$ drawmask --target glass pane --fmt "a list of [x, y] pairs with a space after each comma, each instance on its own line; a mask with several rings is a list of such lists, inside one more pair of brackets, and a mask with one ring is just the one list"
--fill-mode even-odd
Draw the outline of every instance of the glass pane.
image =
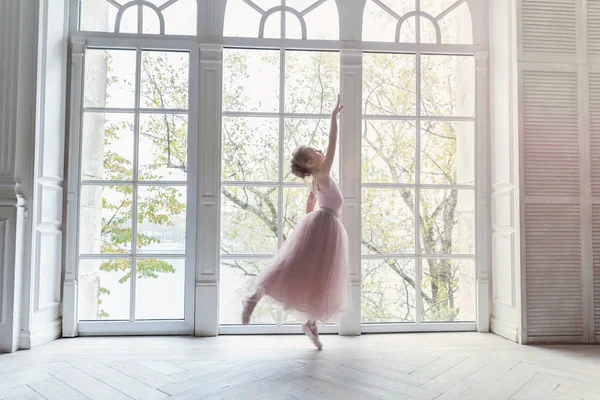
[[290, 7], [300, 12], [304, 11], [306, 9], [316, 3], [319, 0], [286, 0], [285, 4]]
[[144, 5], [142, 8], [143, 17], [142, 15], [143, 21], [143, 34], [161, 34], [161, 27], [160, 23], [159, 14], [153, 9]]
[[83, 119], [81, 154], [81, 179], [86, 180], [131, 180], [133, 165], [134, 115], [117, 113], [112, 114], [96, 113], [85, 113]]
[[[197, 0], [178, 0], [161, 11], [165, 22], [165, 34], [182, 35], [196, 35]], [[151, 3], [161, 6], [167, 2], [167, 0], [150, 0]], [[144, 26], [146, 26], [146, 20], [144, 20]]]
[[[339, 20], [338, 9], [334, 0], [328, 0], [304, 16], [307, 27], [307, 39], [339, 40]], [[306, 2], [302, 2], [306, 4], [316, 2], [313, 0]], [[307, 6], [302, 8], [302, 10], [306, 9]], [[288, 1], [286, 4], [293, 3]], [[328, 23], [324, 23], [325, 20]]]
[[85, 63], [84, 106], [91, 107], [132, 108], [135, 106], [136, 52], [132, 50], [115, 50], [87, 49], [85, 55]]
[[416, 123], [412, 121], [388, 121], [366, 120], [363, 123], [362, 160], [362, 178], [365, 183], [415, 183], [416, 153]]
[[428, 13], [434, 17], [437, 17], [447, 10], [451, 10], [438, 21], [441, 29], [442, 39], [442, 43], [455, 44], [473, 44], [472, 27], [472, 19], [468, 4], [466, 0], [457, 7], [452, 10], [449, 9], [457, 2], [454, 0], [421, 0], [421, 10]]
[[475, 199], [474, 191], [468, 190], [444, 189], [422, 189], [421, 194], [421, 224], [420, 231], [422, 252], [426, 254], [474, 254], [474, 203]]
[[449, 184], [474, 185], [475, 149], [474, 122], [443, 122], [421, 121], [421, 183], [428, 184]]
[[415, 0], [385, 0], [382, 2], [390, 11], [381, 7], [375, 2], [368, 0], [365, 8], [363, 20], [363, 40], [367, 41], [382, 42], [395, 42], [395, 37], [396, 29], [399, 19], [405, 14], [415, 9]]
[[475, 64], [473, 56], [458, 56], [425, 55], [421, 56], [422, 64], [422, 74], [421, 99], [422, 115], [474, 117], [475, 87]]
[[[283, 230], [284, 240], [288, 237], [291, 232], [302, 218], [306, 215], [306, 204], [308, 197], [308, 188], [302, 187], [297, 188], [284, 188]], [[315, 209], [319, 207], [318, 204]]]
[[[301, 145], [308, 145], [326, 151], [328, 143], [330, 123], [330, 119], [302, 119], [291, 118], [285, 120], [285, 130], [284, 167], [284, 181], [291, 181], [300, 182], [301, 180], [292, 174], [290, 168], [290, 164], [294, 151]], [[332, 167], [331, 175], [337, 182], [339, 177], [339, 139], [336, 154], [336, 159]]]
[[428, 18], [420, 17], [420, 29], [421, 43], [437, 43], [437, 34], [434, 23]]
[[189, 62], [189, 54], [180, 52], [169, 52], [143, 51], [141, 59], [141, 95], [140, 103], [143, 108], [155, 108], [188, 109]]
[[440, 21], [442, 36], [442, 43], [455, 44], [473, 44], [473, 30], [471, 13], [467, 2], [466, 1], [442, 19]]
[[415, 306], [416, 301], [415, 280], [415, 260], [362, 260], [362, 293], [361, 310], [363, 323], [380, 323], [415, 322], [416, 313]]
[[400, 54], [374, 54], [364, 53], [363, 58], [363, 113], [367, 115], [416, 115], [416, 83], [415, 56]]
[[131, 266], [130, 260], [123, 259], [117, 260], [98, 260], [84, 259], [79, 261], [78, 298], [78, 317], [79, 321], [100, 320], [129, 320], [130, 306], [130, 288]]
[[276, 182], [278, 178], [279, 148], [279, 118], [253, 118], [223, 117], [222, 179], [226, 181], [265, 181]]
[[285, 112], [290, 113], [319, 114], [329, 115], [336, 103], [340, 85], [340, 54], [335, 52], [286, 51]]
[[[114, 25], [118, 9], [104, 0], [80, 0], [80, 30], [87, 31], [114, 32]], [[137, 19], [135, 22], [135, 27], [137, 27]]]
[[138, 6], [130, 6], [122, 13], [122, 17], [120, 21], [115, 20], [115, 32], [124, 33], [139, 33], [138, 18]]
[[285, 37], [287, 39], [303, 39], [302, 32], [302, 26], [300, 21], [296, 15], [290, 12], [285, 12], [285, 22], [286, 26]]
[[224, 24], [224, 36], [235, 37], [258, 37], [259, 26], [262, 15], [242, 0], [228, 0], [226, 6]]
[[165, 320], [184, 319], [184, 313], [185, 281], [185, 260], [165, 259], [136, 259], [136, 272], [137, 278], [136, 287], [135, 320], [153, 320], [160, 319]]
[[[253, 288], [252, 286], [256, 277], [263, 269], [268, 261], [266, 260], [222, 260], [220, 274], [220, 312], [219, 314], [220, 324], [241, 324], [242, 302], [245, 297], [251, 295]], [[251, 324], [277, 324], [278, 305], [270, 297], [266, 296], [259, 302], [252, 315]]]
[[408, 17], [403, 23], [400, 29], [399, 42], [402, 43], [416, 43], [416, 17]]
[[143, 180], [158, 180], [185, 181], [187, 177], [188, 162], [187, 157], [188, 116], [184, 114], [140, 114], [139, 159], [138, 179]]
[[139, 186], [138, 190], [137, 215], [138, 224], [137, 229], [137, 253], [162, 254], [185, 254], [186, 232], [186, 187]]
[[281, 24], [282, 12], [276, 12], [269, 15], [266, 20], [264, 28], [263, 36], [261, 37], [268, 38], [281, 38]]
[[414, 206], [415, 194], [413, 189], [373, 189], [369, 188], [362, 191], [362, 254], [410, 254], [415, 252]]
[[223, 111], [251, 111], [274, 112], [279, 111], [280, 74], [280, 51], [225, 49], [223, 56]]
[[422, 261], [422, 276], [421, 281], [423, 312], [423, 322], [438, 322], [475, 321], [476, 305], [476, 298], [475, 265], [474, 260], [444, 260], [428, 259]]
[[94, 186], [84, 185], [81, 189], [80, 201], [79, 232], [79, 254], [122, 254], [131, 252], [132, 200], [132, 186]]
[[221, 254], [273, 254], [277, 248], [278, 225], [277, 220], [277, 199], [278, 193], [277, 188], [247, 187], [231, 187], [223, 186], [222, 191], [221, 224]]

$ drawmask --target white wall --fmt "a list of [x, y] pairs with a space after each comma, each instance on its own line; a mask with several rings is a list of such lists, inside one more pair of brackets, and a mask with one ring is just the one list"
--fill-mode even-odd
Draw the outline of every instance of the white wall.
[[64, 0], [37, 1], [33, 0], [7, 0], [0, 4], [0, 161], [0, 352], [32, 347], [61, 336], [60, 321], [62, 242], [62, 217], [63, 199], [62, 190], [65, 107], [66, 47], [66, 5]]
[[17, 349], [19, 340], [23, 266], [29, 263], [27, 237], [30, 237], [30, 224], [27, 218], [32, 196], [31, 169], [33, 133], [35, 116], [33, 104], [35, 97], [35, 26], [36, 12], [34, 0], [14, 1], [2, 2], [0, 13], [0, 352], [13, 351]]
[[67, 25], [68, 17], [66, 0], [43, 0], [38, 2], [39, 8], [38, 33], [37, 40], [38, 46], [36, 80], [36, 120], [34, 148], [34, 167], [33, 171], [34, 191], [31, 213], [31, 218], [33, 233], [31, 239], [31, 262], [29, 267], [24, 269], [24, 300], [20, 344], [21, 348], [30, 348], [61, 337], [61, 293], [63, 232], [62, 227], [66, 92]]

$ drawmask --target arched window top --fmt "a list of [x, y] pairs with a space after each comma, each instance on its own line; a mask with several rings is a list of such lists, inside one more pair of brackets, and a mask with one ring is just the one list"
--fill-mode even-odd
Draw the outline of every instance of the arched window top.
[[415, 43], [473, 44], [473, 31], [471, 14], [467, 0], [367, 0], [363, 23], [363, 41]]
[[339, 24], [337, 8], [334, 0], [228, 0], [225, 12], [224, 29], [224, 36], [270, 38], [303, 39], [339, 40]]
[[196, 35], [197, 0], [81, 0], [81, 8], [79, 24], [82, 31], [95, 31], [119, 33], [148, 34], [154, 34], [167, 35], [171, 34], [184, 35]]

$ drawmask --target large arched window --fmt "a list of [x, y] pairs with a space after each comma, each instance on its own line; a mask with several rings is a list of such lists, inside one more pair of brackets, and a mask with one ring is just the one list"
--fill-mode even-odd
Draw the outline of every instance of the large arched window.
[[[251, 288], [252, 282], [301, 218], [307, 189], [289, 172], [289, 163], [293, 150], [303, 142], [322, 147], [326, 145], [329, 111], [339, 91], [340, 73], [340, 57], [338, 51], [319, 51], [307, 49], [288, 49], [276, 47], [265, 50], [225, 48], [223, 54], [222, 192], [221, 217], [220, 323], [224, 325], [239, 325], [239, 301]], [[328, 21], [338, 17], [334, 1], [286, 1], [279, 5], [273, 1], [228, 1], [225, 22], [225, 34], [252, 36], [262, 38], [304, 39], [318, 37], [338, 38], [337, 25], [333, 23], [328, 28], [318, 21], [325, 16]], [[301, 323], [302, 316], [297, 313], [284, 311], [271, 302], [265, 301], [256, 309], [253, 325]], [[338, 167], [333, 170], [337, 180]], [[286, 10], [283, 20], [281, 10]], [[248, 15], [257, 16], [253, 20]]]
[[[417, 45], [417, 51], [406, 53], [363, 53], [362, 220], [362, 316], [364, 322], [389, 322], [442, 323], [475, 320], [475, 91], [475, 57], [460, 51], [453, 55], [452, 45], [442, 51], [420, 51]], [[466, 1], [392, 1], [368, 0], [364, 16], [363, 38], [367, 40], [418, 43], [472, 43], [469, 10]]]
[[[360, 134], [362, 162], [360, 231], [349, 226], [363, 254], [358, 262], [362, 272], [359, 302], [362, 322], [368, 324], [406, 323], [416, 327], [431, 322], [442, 324], [475, 321], [475, 68], [474, 51], [470, 54], [454, 44], [472, 44], [471, 15], [466, 1], [367, 0], [363, 18], [363, 40], [377, 42], [370, 53], [368, 43], [363, 41], [362, 64], [359, 68], [362, 76], [362, 99], [345, 95], [346, 101], [361, 101], [362, 127], [358, 132], [341, 131], [341, 141]], [[271, 50], [224, 50], [223, 195], [221, 221], [221, 324], [239, 324], [239, 302], [271, 255], [302, 214], [305, 191], [297, 180], [291, 179], [287, 165], [292, 137], [295, 145], [314, 138], [320, 146], [327, 136], [325, 114], [339, 83], [336, 64], [340, 59], [332, 53], [315, 52], [319, 45], [309, 41], [294, 52], [281, 47]], [[288, 12], [284, 20], [271, 18], [282, 10], [302, 2], [230, 0], [225, 15], [224, 36], [244, 36], [256, 38], [252, 45], [259, 45], [261, 39], [311, 39], [311, 26], [305, 26], [300, 13]], [[261, 303], [254, 320], [255, 324], [294, 323], [299, 316], [281, 311], [272, 303]], [[306, 9], [315, 12], [333, 1], [308, 1]], [[321, 113], [318, 121], [295, 117], [294, 113]], [[353, 154], [341, 152], [341, 165], [349, 165]], [[342, 185], [351, 184], [346, 170], [339, 175]], [[394, 42], [387, 52], [381, 50], [381, 42]], [[429, 47], [419, 50], [419, 44], [443, 46], [437, 49]], [[296, 35], [288, 34], [300, 20]], [[402, 48], [403, 43], [418, 45]], [[341, 86], [342, 92], [353, 88]]]
[[70, 332], [99, 333], [294, 333], [303, 316], [266, 301], [260, 304], [250, 327], [240, 326], [240, 301], [250, 290], [253, 281], [304, 214], [307, 188], [289, 172], [289, 158], [299, 144], [326, 146], [330, 111], [339, 92], [344, 103], [334, 175], [347, 201], [341, 216], [349, 234], [352, 291], [355, 311], [340, 325], [326, 324], [321, 331], [354, 333], [423, 330], [474, 330], [477, 305], [475, 281], [479, 250], [476, 194], [480, 188], [476, 148], [484, 108], [476, 97], [485, 79], [483, 64], [476, 69], [476, 54], [486, 47], [470, 19], [481, 19], [466, 0], [82, 0], [71, 24], [73, 31], [69, 178], [67, 268], [64, 291], [73, 317]]

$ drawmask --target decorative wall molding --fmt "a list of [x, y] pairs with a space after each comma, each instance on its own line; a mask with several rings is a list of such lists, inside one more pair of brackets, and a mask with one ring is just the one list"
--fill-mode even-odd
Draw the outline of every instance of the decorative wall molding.
[[490, 321], [490, 327], [492, 332], [496, 334], [514, 342], [519, 342], [518, 328], [517, 326], [511, 325], [497, 318], [492, 317]]
[[3, 2], [0, 17], [0, 352], [10, 352], [18, 349], [22, 307], [23, 267], [28, 265], [24, 250], [29, 230], [26, 220], [26, 195], [30, 194], [28, 162], [31, 158], [29, 145], [32, 139], [31, 125], [34, 94], [32, 88], [35, 80], [32, 74], [35, 65], [34, 54], [30, 41], [35, 31], [35, 2], [29, 0]]
[[519, 341], [520, 313], [520, 268], [519, 244], [520, 238], [518, 214], [519, 195], [518, 184], [519, 180], [518, 155], [518, 106], [516, 66], [517, 59], [516, 24], [516, 1], [492, 0], [490, 4], [490, 86], [489, 90], [490, 106], [490, 150], [491, 158], [489, 187], [491, 191], [490, 218], [491, 239], [489, 280], [490, 304], [490, 331], [513, 341]]
[[[18, 98], [19, 43], [20, 1], [11, 1], [2, 3], [2, 13], [0, 13], [0, 28], [2, 33], [0, 37], [0, 69], [3, 75], [0, 81], [0, 180], [14, 180], [17, 119], [16, 121]], [[0, 185], [0, 198], [4, 197], [3, 192], [7, 189], [2, 189], [8, 184]]]
[[59, 318], [48, 323], [38, 325], [32, 330], [22, 330], [20, 334], [19, 347], [21, 349], [29, 349], [48, 343], [61, 337], [62, 327], [62, 319]]
[[29, 334], [29, 345], [34, 346], [61, 336], [61, 297], [63, 230], [63, 189], [65, 135], [67, 50], [68, 24], [68, 0], [43, 0], [38, 2], [39, 9], [37, 45], [36, 94], [36, 120], [34, 145], [32, 217], [31, 254], [31, 265], [25, 272], [26, 283], [24, 293], [27, 303], [23, 308], [22, 331]]
[[[78, 284], [77, 280], [78, 274], [77, 258], [78, 246], [78, 225], [79, 199], [77, 195], [79, 191], [79, 182], [80, 172], [76, 163], [70, 162], [67, 168], [66, 219], [65, 217], [66, 229], [63, 288], [63, 302], [62, 306], [63, 324], [63, 337], [77, 337], [77, 314]], [[71, 60], [70, 73], [71, 77], [69, 103], [70, 109], [68, 129], [68, 160], [79, 160], [80, 154], [81, 109], [83, 94], [84, 54], [86, 43], [85, 38], [73, 37], [71, 41]]]

